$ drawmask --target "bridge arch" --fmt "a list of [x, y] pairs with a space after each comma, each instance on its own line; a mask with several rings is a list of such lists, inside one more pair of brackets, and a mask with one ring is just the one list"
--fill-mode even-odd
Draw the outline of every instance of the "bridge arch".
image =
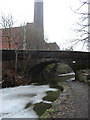
[[38, 62], [34, 65], [32, 69], [30, 69], [31, 74], [32, 72], [32, 77], [33, 75], [36, 79], [39, 74], [40, 76], [40, 73], [44, 70], [42, 69], [46, 68], [46, 66], [50, 65], [48, 64], [57, 63], [63, 63], [67, 65], [72, 69], [75, 74], [75, 79], [77, 79], [77, 72], [80, 70], [87, 69], [88, 68], [87, 64], [82, 64], [82, 62], [77, 60], [70, 59], [66, 59], [54, 58], [43, 58], [45, 59], [40, 59], [39, 62]]
[[37, 79], [39, 75], [40, 77], [41, 73], [43, 76], [43, 73], [42, 73], [45, 68], [49, 65], [55, 63], [63, 63], [69, 66], [72, 70], [74, 72], [73, 68], [71, 68], [73, 67], [69, 65], [68, 62], [67, 62], [60, 60], [55, 60], [57, 61], [53, 60], [55, 61], [51, 60], [52, 61], [47, 60], [43, 62], [41, 62], [37, 64], [31, 69], [30, 69], [29, 73], [30, 71], [32, 78], [32, 82], [33, 80], [38, 81], [34, 79]]

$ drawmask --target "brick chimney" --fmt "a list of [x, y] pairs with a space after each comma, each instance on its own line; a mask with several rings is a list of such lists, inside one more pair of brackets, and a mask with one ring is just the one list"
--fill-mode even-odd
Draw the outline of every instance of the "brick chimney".
[[43, 30], [43, 0], [35, 0], [34, 7], [34, 22], [35, 26], [36, 26]]

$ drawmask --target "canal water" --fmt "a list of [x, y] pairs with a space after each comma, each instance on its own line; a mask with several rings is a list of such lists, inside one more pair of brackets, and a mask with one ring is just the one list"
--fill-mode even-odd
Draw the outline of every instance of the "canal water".
[[[2, 118], [39, 118], [39, 116], [40, 116], [44, 113], [46, 109], [48, 109], [53, 105], [51, 105], [53, 101], [55, 101], [60, 94], [60, 90], [56, 88], [51, 88], [50, 85], [46, 84], [47, 85], [37, 85], [33, 83], [32, 85], [22, 86], [11, 88], [5, 88], [1, 90], [0, 89], [0, 94], [2, 91]], [[62, 76], [66, 77], [68, 75], [64, 74], [66, 75], [61, 75], [62, 78]]]

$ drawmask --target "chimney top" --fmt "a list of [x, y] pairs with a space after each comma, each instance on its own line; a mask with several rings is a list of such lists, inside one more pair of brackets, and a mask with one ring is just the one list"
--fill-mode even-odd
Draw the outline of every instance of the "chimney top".
[[43, 0], [35, 0], [35, 2], [43, 2]]

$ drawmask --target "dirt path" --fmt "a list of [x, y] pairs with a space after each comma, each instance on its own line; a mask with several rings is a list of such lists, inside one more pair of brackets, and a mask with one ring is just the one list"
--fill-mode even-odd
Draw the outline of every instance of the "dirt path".
[[64, 92], [60, 94], [60, 97], [53, 103], [52, 107], [48, 112], [47, 114], [47, 112], [43, 115], [47, 118], [88, 118], [88, 85], [85, 84], [77, 81], [75, 82], [68, 82], [63, 84], [65, 84], [65, 88], [66, 88]]

